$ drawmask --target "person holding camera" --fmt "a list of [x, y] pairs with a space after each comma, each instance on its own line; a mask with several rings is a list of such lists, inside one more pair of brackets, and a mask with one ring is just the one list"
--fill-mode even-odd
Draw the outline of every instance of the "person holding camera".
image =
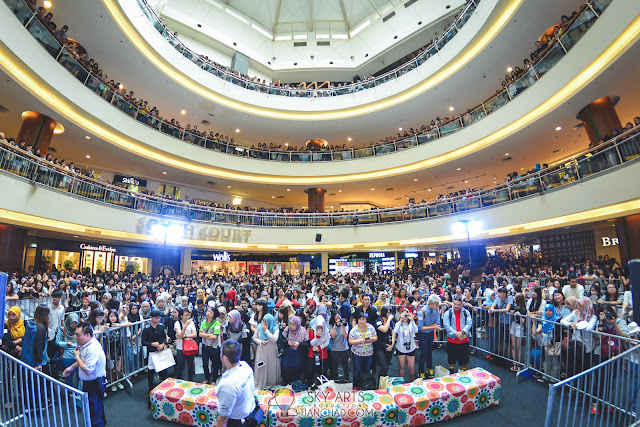
[[394, 334], [396, 338], [395, 348], [399, 363], [399, 376], [404, 378], [405, 368], [408, 364], [410, 378], [409, 381], [413, 381], [415, 372], [415, 352], [416, 348], [415, 337], [418, 331], [414, 315], [410, 312], [408, 308], [405, 308], [400, 315], [400, 322], [397, 323], [394, 329]]
[[380, 311], [380, 315], [376, 323], [377, 340], [374, 344], [374, 348], [376, 360], [378, 367], [378, 376], [380, 377], [388, 375], [388, 369], [391, 363], [395, 341], [395, 334], [393, 333], [395, 324], [391, 310], [387, 307], [382, 307]]
[[472, 316], [466, 308], [463, 308], [462, 298], [455, 297], [453, 303], [453, 307], [448, 310], [443, 317], [444, 328], [447, 333], [447, 349], [449, 368], [450, 373], [454, 372], [456, 363], [458, 363], [462, 371], [465, 371], [469, 362], [470, 347], [468, 337], [472, 327]]
[[349, 354], [348, 339], [349, 333], [348, 320], [341, 317], [340, 311], [336, 311], [329, 321], [331, 328], [330, 332], [331, 342], [331, 378], [335, 380], [338, 376], [338, 363], [342, 364], [344, 375], [345, 378], [349, 379]]

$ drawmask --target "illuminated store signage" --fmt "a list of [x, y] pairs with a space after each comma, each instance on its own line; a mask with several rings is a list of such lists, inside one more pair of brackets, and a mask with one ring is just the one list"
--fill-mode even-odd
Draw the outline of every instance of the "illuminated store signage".
[[94, 246], [87, 244], [82, 243], [84, 244], [79, 245], [81, 250], [91, 251], [108, 252], [115, 253], [116, 249], [115, 248], [106, 246], [107, 245]]
[[419, 254], [414, 252], [406, 252], [404, 256], [406, 257], [404, 258], [418, 258], [419, 256]]
[[146, 189], [147, 184], [147, 180], [137, 178], [133, 177], [116, 174], [114, 176], [114, 182], [117, 183], [125, 184], [129, 185], [145, 187]]
[[370, 253], [369, 254], [369, 258], [384, 258], [386, 257], [386, 253], [382, 252], [372, 252]]
[[605, 247], [611, 246], [615, 246], [619, 245], [619, 238], [601, 237], [602, 242], [602, 246]]
[[436, 255], [436, 252], [429, 252], [428, 256], [431, 257], [436, 257], [437, 253]]
[[222, 253], [217, 253], [213, 254], [212, 259], [213, 257], [213, 261], [222, 261], [224, 262], [231, 261], [231, 257], [226, 251]]
[[136, 226], [138, 234], [154, 235], [154, 230], [159, 226], [166, 226], [169, 231], [169, 235], [176, 239], [183, 240], [203, 240], [228, 242], [247, 243], [251, 234], [251, 230], [239, 228], [233, 228], [204, 225], [198, 225], [187, 223], [180, 223], [168, 221], [163, 221], [153, 218], [150, 219], [143, 217], [138, 219]]

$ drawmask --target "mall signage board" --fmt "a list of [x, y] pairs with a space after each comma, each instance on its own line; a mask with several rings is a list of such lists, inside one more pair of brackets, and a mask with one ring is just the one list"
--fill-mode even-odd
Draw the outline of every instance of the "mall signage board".
[[369, 258], [387, 258], [386, 253], [382, 252], [370, 252], [369, 254]]
[[115, 248], [104, 245], [100, 245], [96, 246], [88, 244], [83, 243], [81, 244], [80, 245], [80, 249], [83, 250], [89, 251], [108, 252], [115, 253], [116, 249]]
[[602, 246], [605, 247], [611, 246], [615, 246], [619, 245], [619, 238], [615, 237], [616, 238], [605, 237], [601, 237], [602, 242]]
[[216, 241], [226, 242], [247, 243], [251, 234], [251, 230], [235, 227], [226, 227], [176, 222], [152, 218], [140, 217], [137, 222], [136, 226], [138, 234], [154, 235], [153, 231], [158, 225], [172, 229], [171, 235], [180, 240], [193, 240]]
[[219, 261], [226, 262], [231, 261], [231, 257], [229, 253], [225, 251], [226, 252], [220, 253], [214, 253], [212, 256], [213, 261]]
[[145, 187], [146, 189], [147, 184], [147, 180], [142, 179], [134, 177], [121, 175], [119, 174], [115, 174], [114, 177], [114, 183], [118, 183], [123, 184], [136, 186], [141, 187]]

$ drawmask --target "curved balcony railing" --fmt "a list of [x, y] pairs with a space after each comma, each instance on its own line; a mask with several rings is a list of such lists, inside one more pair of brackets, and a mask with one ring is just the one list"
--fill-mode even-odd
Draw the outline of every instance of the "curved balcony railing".
[[299, 151], [265, 150], [229, 143], [214, 137], [209, 137], [190, 130], [175, 126], [171, 122], [151, 114], [126, 100], [122, 95], [112, 89], [71, 54], [36, 16], [37, 14], [25, 4], [23, 0], [4, 0], [36, 40], [60, 63], [87, 87], [102, 98], [134, 119], [167, 135], [212, 150], [232, 155], [262, 160], [292, 162], [321, 162], [358, 159], [388, 154], [419, 146], [458, 131], [488, 116], [504, 106], [537, 81], [566, 55], [569, 50], [579, 41], [612, 0], [588, 0], [581, 12], [563, 34], [532, 67], [527, 70], [509, 86], [474, 108], [444, 124], [433, 127], [419, 134], [400, 140], [369, 147], [337, 150]]
[[178, 52], [204, 70], [224, 80], [244, 88], [268, 94], [291, 97], [303, 97], [307, 98], [328, 97], [349, 94], [376, 87], [395, 79], [417, 68], [441, 50], [460, 30], [475, 11], [480, 0], [470, 0], [462, 12], [450, 26], [446, 29], [444, 33], [413, 59], [399, 66], [395, 69], [368, 80], [345, 84], [338, 87], [320, 88], [315, 89], [309, 88], [294, 88], [279, 86], [270, 86], [238, 75], [221, 65], [206, 59], [201, 55], [191, 50], [185, 45], [171, 32], [145, 0], [136, 0], [146, 16], [156, 29]]
[[199, 221], [238, 225], [296, 227], [335, 226], [347, 226], [415, 220], [465, 212], [501, 204], [544, 192], [582, 179], [633, 160], [640, 157], [640, 125], [611, 140], [560, 164], [506, 183], [457, 197], [399, 207], [366, 211], [323, 213], [281, 213], [223, 209], [196, 205], [164, 199], [124, 189], [68, 171], [6, 143], [0, 143], [0, 169], [35, 183], [99, 202], [141, 212], [192, 221]]

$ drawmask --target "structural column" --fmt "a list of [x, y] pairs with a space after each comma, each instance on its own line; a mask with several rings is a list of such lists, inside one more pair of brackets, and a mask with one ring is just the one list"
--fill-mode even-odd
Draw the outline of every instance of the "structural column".
[[34, 153], [39, 147], [41, 155], [46, 155], [53, 135], [64, 132], [64, 128], [54, 120], [49, 117], [37, 112], [31, 111], [24, 111], [22, 115], [23, 122], [15, 142], [25, 141], [27, 145], [32, 145]]
[[323, 274], [329, 274], [329, 256], [328, 252], [323, 252], [319, 255], [321, 255], [321, 266]]
[[608, 135], [610, 136], [613, 129], [622, 130], [622, 124], [614, 108], [614, 104], [620, 98], [616, 97], [604, 97], [594, 101], [585, 107], [578, 113], [578, 117], [582, 122], [589, 138], [591, 143], [596, 143]]
[[192, 264], [191, 255], [192, 257], [192, 252], [191, 248], [183, 248], [181, 251], [180, 274], [189, 275], [191, 274]]
[[312, 211], [319, 212], [324, 212], [325, 205], [324, 202], [324, 197], [326, 190], [322, 188], [309, 188], [304, 191], [308, 196], [308, 209]]

